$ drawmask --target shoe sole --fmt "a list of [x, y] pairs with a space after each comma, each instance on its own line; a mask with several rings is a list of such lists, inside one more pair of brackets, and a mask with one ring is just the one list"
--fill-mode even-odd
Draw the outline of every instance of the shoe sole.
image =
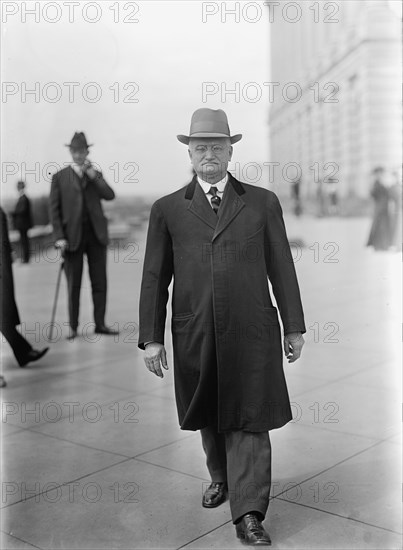
[[267, 546], [267, 547], [272, 545], [272, 543], [262, 542], [264, 543], [257, 542], [259, 543], [248, 543], [244, 537], [239, 537], [238, 535], [238, 538], [243, 545], [247, 546], [260, 547]]
[[44, 357], [49, 350], [49, 347], [48, 347], [43, 350], [43, 351], [39, 356], [28, 361], [24, 363], [19, 365], [20, 368], [22, 368], [26, 367], [29, 363], [38, 361]]
[[209, 509], [215, 508], [218, 507], [226, 501], [221, 501], [223, 502], [217, 503], [219, 504], [209, 505], [202, 503], [202, 507]]
[[219, 506], [225, 502], [226, 500], [226, 498], [225, 498], [216, 504], [207, 504], [203, 502], [202, 501], [202, 506], [205, 508], [215, 508]]
[[272, 544], [272, 542], [265, 542], [251, 543], [247, 542], [245, 537], [244, 532], [238, 532], [238, 530], [237, 529], [236, 534], [238, 539], [244, 544], [250, 546], [271, 546]]

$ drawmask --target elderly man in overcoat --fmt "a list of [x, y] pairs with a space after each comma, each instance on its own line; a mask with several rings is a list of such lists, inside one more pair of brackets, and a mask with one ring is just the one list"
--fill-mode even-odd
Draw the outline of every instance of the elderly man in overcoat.
[[[282, 363], [281, 331], [278, 316], [279, 309], [284, 332], [283, 349], [290, 363], [300, 356], [305, 328], [299, 289], [279, 202], [274, 192], [237, 181], [227, 170], [233, 151], [232, 145], [241, 139], [241, 134], [231, 136], [225, 111], [202, 108], [193, 113], [189, 135], [178, 135], [179, 141], [189, 146], [189, 155], [196, 174], [187, 186], [156, 201], [151, 209], [141, 289], [139, 347], [145, 350], [145, 362], [148, 369], [161, 378], [168, 367], [164, 341], [168, 288], [173, 277], [172, 306], [172, 327], [175, 391], [180, 427], [185, 430], [200, 430], [211, 482], [203, 496], [202, 505], [207, 508], [217, 507], [229, 496], [232, 518], [238, 538], [251, 545], [269, 545], [271, 541], [262, 524], [268, 508], [271, 480], [271, 446], [268, 432], [289, 422], [292, 416]], [[278, 309], [274, 306], [269, 287], [270, 280]]]
[[53, 175], [50, 194], [50, 216], [55, 238], [55, 246], [63, 251], [65, 258], [65, 270], [68, 288], [70, 333], [69, 339], [76, 338], [79, 319], [79, 303], [83, 266], [83, 257], [87, 256], [94, 308], [95, 333], [102, 334], [115, 335], [119, 332], [105, 325], [107, 282], [106, 266], [108, 237], [107, 220], [102, 209], [101, 200], [114, 200], [115, 193], [105, 180], [101, 172], [95, 169], [88, 158], [90, 147], [83, 132], [76, 132], [68, 145], [73, 163]]

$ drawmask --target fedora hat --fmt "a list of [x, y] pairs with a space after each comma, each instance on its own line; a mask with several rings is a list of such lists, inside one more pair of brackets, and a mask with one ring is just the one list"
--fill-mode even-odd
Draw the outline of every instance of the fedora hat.
[[184, 144], [189, 144], [189, 140], [192, 138], [221, 138], [226, 137], [230, 138], [231, 144], [238, 142], [242, 138], [242, 134], [237, 134], [231, 137], [226, 113], [220, 109], [214, 110], [207, 108], [200, 108], [193, 113], [190, 126], [189, 135], [177, 135], [177, 139]]
[[74, 149], [85, 149], [90, 147], [94, 144], [88, 144], [84, 133], [82, 132], [75, 132], [75, 133], [70, 143], [71, 144], [64, 144], [68, 147]]

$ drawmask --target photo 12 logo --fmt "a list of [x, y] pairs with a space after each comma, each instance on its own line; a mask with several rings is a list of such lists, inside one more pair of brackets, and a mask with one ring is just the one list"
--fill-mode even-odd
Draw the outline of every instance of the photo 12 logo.
[[[293, 161], [282, 163], [275, 161], [266, 161], [262, 162], [250, 161], [245, 163], [234, 162], [228, 171], [236, 178], [250, 184], [256, 184], [261, 182], [279, 185], [298, 182], [303, 177], [303, 171], [300, 163]], [[338, 174], [341, 167], [335, 162], [328, 162], [322, 163], [315, 162], [307, 167], [309, 170], [309, 177], [316, 183], [323, 181], [323, 183], [338, 182]]]
[[38, 23], [56, 24], [60, 22], [65, 23], [75, 23], [81, 21], [90, 24], [94, 24], [104, 20], [112, 21], [115, 23], [135, 24], [140, 22], [139, 15], [140, 10], [139, 5], [135, 2], [131, 2], [117, 1], [113, 2], [103, 1], [98, 2], [92, 1], [87, 2], [79, 1], [52, 1], [48, 2], [40, 1], [3, 1], [1, 4], [1, 20], [5, 24], [18, 18], [21, 23], [27, 23], [31, 22]]
[[49, 503], [55, 503], [63, 501], [70, 503], [95, 503], [105, 500], [116, 503], [122, 502], [126, 503], [139, 503], [138, 495], [140, 488], [138, 484], [132, 481], [126, 482], [115, 482], [107, 486], [103, 484], [93, 481], [82, 482], [78, 481], [73, 481], [62, 484], [54, 481], [42, 482], [29, 482], [3, 481], [1, 485], [1, 498], [2, 504], [7, 505], [17, 502], [25, 502], [28, 500], [38, 503], [42, 502]]
[[21, 103], [39, 103], [43, 102], [52, 104], [60, 102], [70, 103], [83, 102], [92, 104], [100, 102], [102, 100], [117, 103], [139, 103], [140, 99], [136, 96], [140, 90], [139, 85], [135, 82], [125, 82], [123, 83], [115, 82], [111, 84], [103, 85], [95, 81], [82, 83], [77, 81], [61, 82], [52, 81], [48, 82], [27, 82], [3, 81], [1, 89], [1, 99], [2, 103], [8, 103], [12, 101], [17, 101]]
[[132, 401], [124, 402], [115, 402], [106, 406], [96, 402], [91, 402], [81, 403], [77, 401], [68, 401], [58, 402], [53, 400], [45, 402], [36, 401], [31, 403], [6, 401], [1, 403], [1, 419], [2, 423], [21, 424], [37, 424], [56, 423], [62, 421], [71, 423], [84, 421], [93, 424], [103, 420], [112, 418], [114, 423], [130, 423], [135, 424], [139, 423], [139, 419], [137, 415], [140, 409], [138, 404]]
[[[20, 162], [12, 161], [4, 161], [1, 165], [1, 183], [6, 184], [11, 182], [13, 183], [16, 177], [26, 180], [28, 176], [35, 183], [47, 182], [50, 183], [55, 173], [71, 165], [71, 162], [65, 162], [61, 164], [57, 162], [51, 161], [45, 163], [35, 162], [31, 164], [25, 161]], [[129, 161], [115, 162], [104, 170], [98, 163], [91, 161], [93, 168], [102, 173], [108, 181], [111, 180], [115, 183], [125, 183], [130, 184], [139, 183], [138, 175], [140, 168], [138, 164], [134, 161]]]
[[254, 81], [242, 83], [238, 81], [234, 82], [221, 82], [207, 81], [202, 83], [202, 102], [206, 104], [211, 96], [216, 102], [218, 98], [221, 103], [226, 103], [231, 101], [235, 103], [247, 102], [248, 103], [256, 103], [262, 100], [266, 102], [273, 103], [280, 100], [289, 103], [296, 103], [304, 99], [310, 99], [315, 103], [324, 103], [329, 104], [340, 103], [337, 95], [341, 89], [336, 82], [327, 82], [322, 84], [315, 82], [310, 86], [304, 88], [299, 82], [256, 82]]
[[281, 20], [287, 23], [294, 24], [308, 18], [315, 23], [339, 23], [337, 16], [340, 10], [340, 2], [311, 2], [309, 3], [305, 0], [297, 2], [263, 1], [257, 2], [202, 2], [202, 23], [214, 22], [231, 23], [249, 23], [254, 24], [260, 22], [274, 23]]
[[[21, 334], [32, 342], [39, 343], [43, 341], [52, 343], [56, 343], [63, 339], [63, 333], [70, 328], [70, 323], [66, 321], [61, 323], [53, 322], [40, 323], [38, 322], [28, 324], [23, 322], [21, 325]], [[109, 328], [118, 331], [109, 342], [116, 344], [128, 344], [132, 345], [138, 343], [139, 326], [136, 321], [129, 321], [121, 323], [117, 322], [110, 324]], [[102, 334], [94, 332], [96, 326], [94, 322], [86, 322], [80, 330], [80, 337], [85, 342], [91, 344], [95, 344], [102, 339]], [[127, 257], [130, 261], [126, 260], [126, 263], [136, 263], [132, 251]], [[6, 342], [4, 335], [0, 336], [0, 342]], [[68, 340], [72, 345], [75, 340]], [[58, 261], [57, 255], [54, 261]]]

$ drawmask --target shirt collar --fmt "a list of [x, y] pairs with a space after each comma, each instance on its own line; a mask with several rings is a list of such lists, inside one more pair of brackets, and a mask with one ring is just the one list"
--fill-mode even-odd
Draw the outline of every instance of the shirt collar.
[[79, 177], [82, 177], [83, 172], [81, 167], [77, 164], [73, 162], [71, 165], [72, 168]]
[[228, 180], [228, 174], [227, 172], [223, 179], [216, 183], [215, 184], [211, 184], [203, 180], [198, 176], [197, 175], [197, 179], [203, 190], [205, 194], [208, 194], [212, 186], [217, 187], [219, 193], [223, 193]]

